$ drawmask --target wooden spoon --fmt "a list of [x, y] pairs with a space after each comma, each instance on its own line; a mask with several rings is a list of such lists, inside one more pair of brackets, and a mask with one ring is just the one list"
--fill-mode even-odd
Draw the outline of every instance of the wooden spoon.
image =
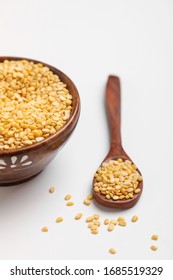
[[[129, 160], [133, 162], [123, 149], [121, 141], [121, 128], [120, 130], [121, 123], [120, 92], [120, 82], [118, 77], [114, 76], [109, 76], [108, 79], [106, 89], [106, 103], [108, 120], [110, 133], [110, 149], [108, 154], [105, 158], [101, 164], [110, 160], [116, 160], [120, 157], [123, 161], [125, 160]], [[97, 202], [105, 206], [115, 208], [119, 208], [124, 209], [133, 207], [139, 199], [141, 195], [143, 187], [143, 181], [138, 182], [138, 187], [141, 191], [137, 194], [134, 194], [134, 197], [129, 199], [120, 199], [116, 201], [112, 199], [108, 200], [104, 195], [99, 192], [94, 192], [94, 183], [97, 181], [94, 177], [93, 184], [93, 193], [95, 198]], [[141, 174], [138, 168], [137, 171]]]

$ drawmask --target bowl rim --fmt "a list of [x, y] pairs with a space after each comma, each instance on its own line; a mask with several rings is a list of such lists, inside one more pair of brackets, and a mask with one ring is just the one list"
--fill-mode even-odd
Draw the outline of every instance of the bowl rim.
[[[40, 148], [46, 144], [47, 144], [51, 142], [60, 136], [62, 136], [66, 131], [72, 125], [74, 120], [78, 120], [79, 119], [80, 109], [80, 97], [77, 89], [75, 85], [71, 79], [63, 72], [57, 68], [44, 62], [37, 60], [29, 58], [24, 57], [8, 56], [0, 56], [0, 63], [6, 60], [17, 60], [15, 61], [22, 60], [26, 60], [30, 62], [36, 63], [40, 63], [49, 68], [53, 73], [61, 76], [59, 80], [67, 80], [70, 85], [72, 88], [71, 92], [72, 91], [76, 98], [76, 103], [75, 107], [72, 108], [72, 112], [69, 119], [67, 121], [65, 125], [59, 130], [53, 134], [49, 136], [40, 142], [27, 146], [22, 147], [22, 148], [6, 150], [4, 151], [0, 151], [0, 156], [6, 156], [10, 155], [10, 156], [14, 155], [19, 154]], [[68, 89], [68, 84], [67, 87]]]

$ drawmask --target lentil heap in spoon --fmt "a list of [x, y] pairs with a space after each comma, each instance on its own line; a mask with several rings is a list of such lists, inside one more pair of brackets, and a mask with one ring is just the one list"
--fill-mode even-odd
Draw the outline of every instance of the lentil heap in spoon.
[[135, 193], [136, 194], [142, 191], [138, 187], [139, 182], [142, 181], [142, 177], [138, 172], [136, 167], [131, 161], [127, 160], [124, 161], [120, 158], [116, 160], [111, 160], [107, 162], [104, 162], [99, 168], [95, 174], [95, 178], [94, 189], [95, 192], [99, 192], [106, 197], [106, 199], [110, 200], [111, 199], [115, 200], [124, 199], [128, 199], [133, 198]]

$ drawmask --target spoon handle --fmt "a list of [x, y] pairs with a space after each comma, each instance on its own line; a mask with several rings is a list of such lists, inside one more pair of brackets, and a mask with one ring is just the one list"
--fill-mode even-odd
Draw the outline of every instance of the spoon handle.
[[117, 155], [118, 154], [123, 151], [122, 145], [121, 142], [121, 102], [120, 85], [120, 81], [118, 77], [112, 75], [108, 77], [108, 79], [106, 87], [106, 100], [107, 114], [109, 126], [110, 134], [110, 151], [109, 153]]

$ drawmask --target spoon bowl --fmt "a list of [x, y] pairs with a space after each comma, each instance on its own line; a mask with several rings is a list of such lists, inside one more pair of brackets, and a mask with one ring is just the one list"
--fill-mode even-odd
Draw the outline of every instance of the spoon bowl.
[[[105, 163], [111, 160], [116, 160], [120, 157], [123, 161], [128, 160], [133, 163], [131, 159], [124, 150], [122, 146], [121, 139], [121, 135], [120, 126], [121, 122], [120, 97], [120, 82], [118, 77], [114, 76], [109, 76], [107, 83], [106, 90], [106, 103], [108, 119], [110, 134], [110, 148], [109, 152], [103, 161], [100, 166]], [[94, 176], [93, 183], [93, 194], [97, 202], [107, 207], [125, 209], [133, 207], [138, 201], [142, 193], [143, 187], [143, 181], [138, 182], [138, 188], [140, 188], [140, 193], [134, 194], [133, 198], [115, 200], [111, 199], [107, 199], [104, 195], [99, 192], [95, 192], [94, 187], [95, 182], [96, 184], [96, 179]], [[141, 172], [137, 169], [136, 170], [141, 176]]]
[[[116, 200], [116, 201], [111, 199], [109, 200], [102, 194], [94, 191], [94, 187], [93, 190], [93, 192], [95, 199], [98, 203], [103, 205], [107, 207], [125, 209], [130, 208], [134, 206], [138, 201], [141, 195], [143, 188], [143, 181], [140, 181], [138, 184], [138, 189], [139, 187], [141, 191], [137, 194], [134, 194], [134, 197], [130, 199], [122, 199]], [[108, 157], [108, 155], [102, 163], [101, 165], [111, 160], [116, 160], [119, 158], [121, 158], [124, 162], [125, 160], [129, 160], [133, 163], [129, 157], [121, 155], [121, 156]], [[96, 182], [96, 178], [94, 176], [93, 183], [93, 187]], [[137, 168], [138, 173], [141, 175], [141, 173]]]

